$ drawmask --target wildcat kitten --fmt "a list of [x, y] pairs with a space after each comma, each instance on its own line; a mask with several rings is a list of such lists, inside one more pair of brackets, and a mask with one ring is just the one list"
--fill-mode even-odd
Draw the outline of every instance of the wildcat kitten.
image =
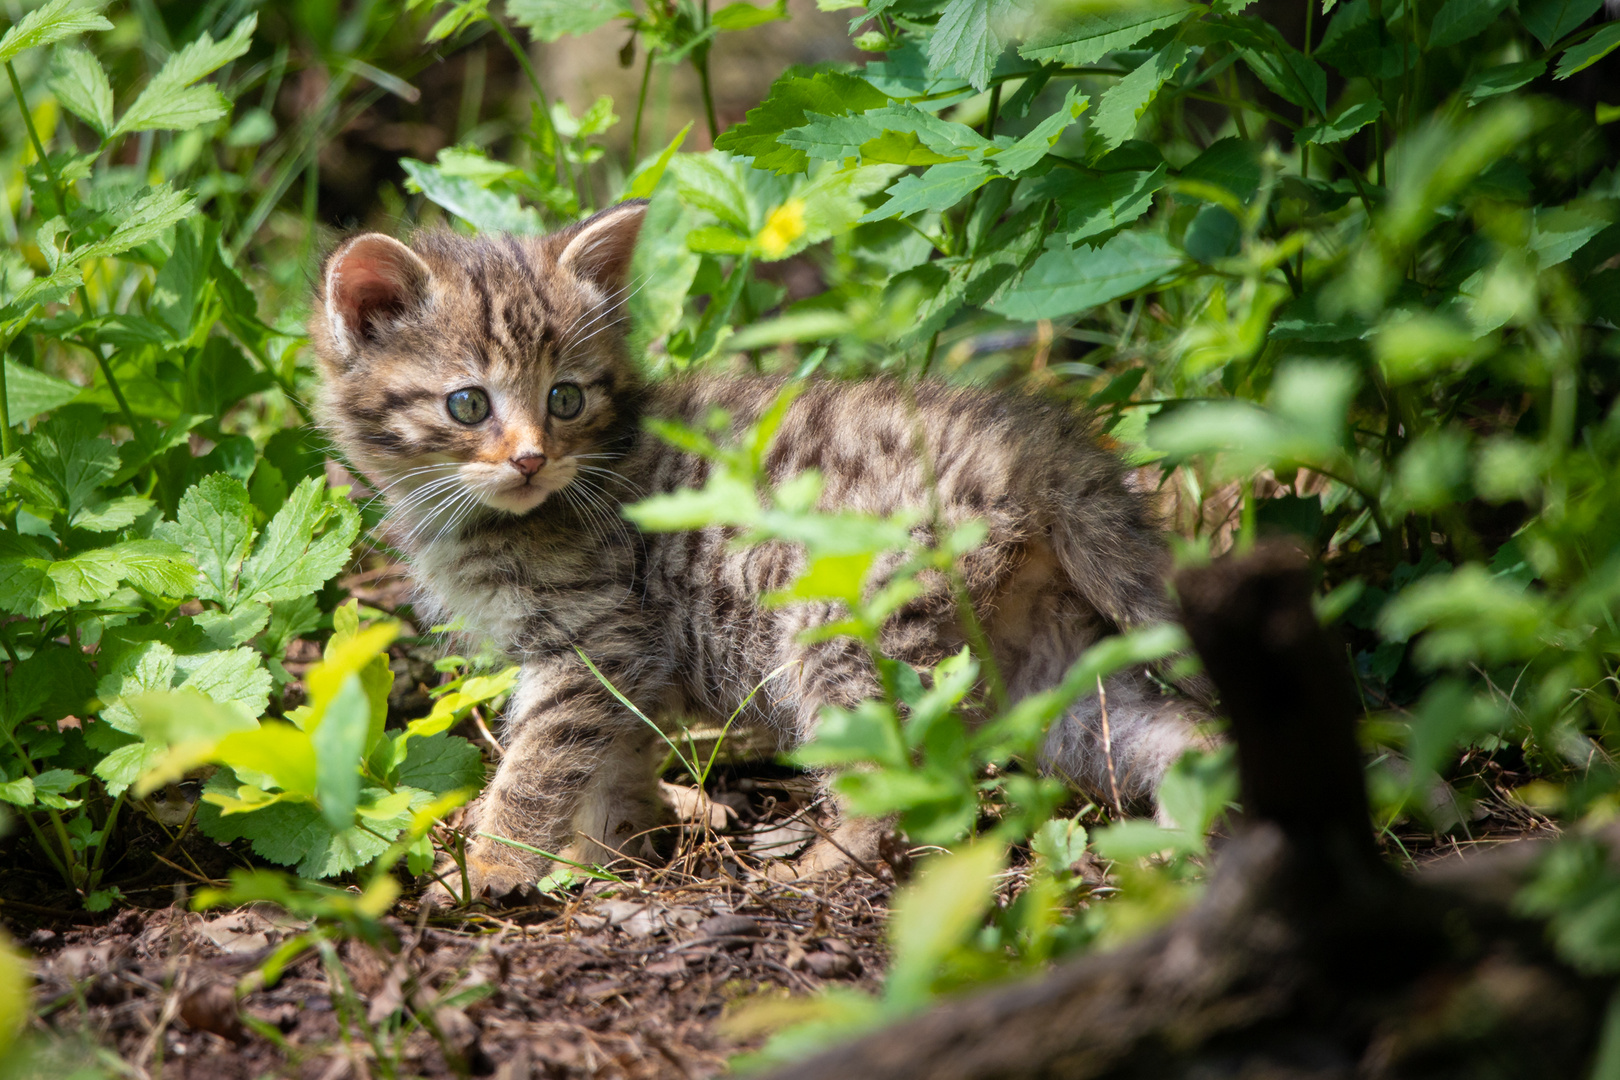
[[[352, 463], [388, 498], [390, 519], [429, 612], [491, 637], [523, 666], [506, 716], [504, 760], [473, 812], [476, 829], [588, 861], [640, 846], [661, 815], [653, 774], [661, 754], [655, 733], [616, 701], [578, 658], [576, 645], [646, 714], [726, 717], [754, 685], [787, 661], [797, 662], [756, 696], [743, 720], [772, 728], [786, 747], [807, 739], [823, 704], [851, 705], [879, 691], [867, 653], [849, 639], [803, 644], [800, 631], [841, 617], [834, 604], [763, 608], [756, 597], [789, 584], [802, 569], [802, 552], [778, 542], [738, 551], [720, 526], [681, 534], [641, 534], [618, 515], [620, 502], [703, 483], [708, 464], [641, 431], [644, 416], [698, 422], [718, 406], [742, 429], [773, 402], [780, 379], [687, 377], [649, 386], [640, 380], [625, 343], [625, 283], [645, 204], [630, 201], [547, 238], [422, 233], [410, 247], [377, 233], [350, 239], [329, 258], [309, 326], [324, 375], [322, 421]], [[1166, 618], [1165, 553], [1144, 501], [1124, 488], [1121, 468], [1066, 411], [1031, 399], [922, 383], [908, 395], [892, 381], [811, 382], [789, 408], [766, 462], [773, 481], [812, 467], [825, 474], [823, 504], [879, 513], [926, 504], [931, 474], [944, 520], [985, 519], [990, 537], [961, 562], [969, 591], [1014, 699], [1051, 687], [1086, 646], [1117, 629]], [[1118, 674], [1106, 683], [1107, 722], [1095, 696], [1074, 707], [1048, 736], [1043, 763], [1084, 790], [1139, 806], [1150, 802], [1162, 773], [1197, 736], [1198, 705], [1162, 695], [1142, 671]], [[939, 583], [892, 617], [883, 638], [889, 656], [930, 666], [964, 642], [951, 596]], [[547, 860], [479, 837], [467, 852], [475, 893], [498, 896], [533, 885]], [[874, 835], [849, 822], [804, 859], [813, 868]]]

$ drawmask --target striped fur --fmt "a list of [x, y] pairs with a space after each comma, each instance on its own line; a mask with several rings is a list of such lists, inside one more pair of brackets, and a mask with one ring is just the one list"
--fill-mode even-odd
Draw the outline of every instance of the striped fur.
[[[622, 286], [642, 207], [629, 203], [553, 238], [418, 236], [410, 249], [375, 234], [350, 241], [330, 259], [311, 325], [324, 373], [322, 421], [354, 464], [388, 496], [392, 533], [409, 556], [425, 607], [495, 641], [523, 664], [520, 685], [506, 714], [506, 755], [475, 811], [477, 828], [575, 858], [602, 859], [639, 844], [661, 814], [655, 793], [656, 735], [611, 696], [578, 658], [577, 646], [648, 715], [723, 718], [775, 668], [792, 664], [756, 697], [744, 719], [776, 732], [785, 748], [809, 738], [824, 704], [851, 706], [878, 689], [865, 651], [845, 639], [805, 644], [800, 632], [840, 616], [830, 604], [762, 608], [758, 595], [788, 585], [802, 569], [802, 552], [778, 542], [739, 550], [723, 527], [676, 534], [640, 534], [618, 514], [621, 502], [703, 484], [707, 463], [641, 432], [645, 416], [700, 422], [718, 405], [741, 429], [770, 405], [782, 383], [762, 378], [689, 377], [644, 386], [625, 348]], [[931, 482], [944, 520], [985, 519], [990, 537], [961, 563], [969, 592], [1015, 698], [1051, 687], [1085, 647], [1114, 630], [1168, 617], [1163, 543], [1143, 500], [1125, 489], [1120, 463], [1093, 443], [1080, 419], [1053, 405], [992, 392], [878, 381], [810, 383], [790, 407], [766, 462], [773, 480], [813, 467], [825, 476], [824, 506], [879, 514], [928, 504]], [[1165, 768], [1194, 740], [1198, 706], [1160, 694], [1143, 672], [1118, 675], [1107, 685], [1110, 754], [1101, 752], [1102, 711], [1095, 697], [1079, 705], [1049, 736], [1045, 764], [1092, 793], [1147, 805]], [[930, 665], [960, 647], [964, 636], [944, 584], [935, 582], [885, 626], [885, 650], [914, 665]], [[494, 895], [525, 887], [545, 871], [544, 860], [480, 839], [469, 849], [475, 885]], [[446, 395], [471, 385], [488, 392], [493, 412], [478, 426], [459, 425], [446, 411]], [[583, 387], [586, 403], [574, 420], [547, 415], [547, 394], [559, 380]], [[510, 463], [522, 453], [544, 456], [532, 478]]]

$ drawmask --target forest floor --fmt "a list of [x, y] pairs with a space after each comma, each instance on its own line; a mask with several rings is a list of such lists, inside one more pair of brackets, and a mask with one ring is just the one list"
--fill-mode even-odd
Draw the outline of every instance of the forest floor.
[[[35, 975], [32, 1061], [8, 1061], [7, 1080], [105, 1077], [334, 1080], [495, 1075], [503, 1080], [554, 1078], [696, 1078], [726, 1072], [728, 1059], [762, 1044], [787, 1002], [832, 986], [876, 992], [886, 964], [885, 923], [895, 875], [889, 866], [853, 867], [834, 880], [792, 881], [784, 870], [824, 827], [826, 808], [817, 782], [771, 762], [769, 746], [734, 731], [703, 795], [673, 772], [664, 791], [683, 819], [672, 860], [541, 896], [527, 907], [429, 917], [406, 895], [374, 941], [335, 933], [287, 959], [282, 948], [311, 928], [268, 903], [222, 912], [193, 912], [188, 898], [201, 884], [224, 886], [227, 872], [249, 860], [192, 830], [176, 848], [154, 822], [132, 811], [124, 828], [132, 869], [121, 875], [128, 904], [100, 914], [77, 910], [74, 896], [44, 874], [17, 833], [0, 843], [0, 923], [31, 955]], [[1552, 834], [1551, 824], [1509, 793], [1531, 777], [1481, 757], [1452, 780], [1475, 795], [1443, 834], [1408, 826], [1384, 830], [1379, 839], [1391, 860], [1412, 867], [1513, 840]], [[405, 716], [427, 710], [434, 645], [396, 645], [394, 710]], [[392, 587], [368, 574], [347, 584], [386, 611]], [[1089, 854], [1081, 874], [1096, 896], [1108, 893], [1108, 868]], [[287, 666], [295, 674], [319, 655], [313, 644]], [[1022, 883], [1016, 869], [1001, 886], [1009, 900]], [[488, 733], [469, 721], [464, 734], [478, 741]]]

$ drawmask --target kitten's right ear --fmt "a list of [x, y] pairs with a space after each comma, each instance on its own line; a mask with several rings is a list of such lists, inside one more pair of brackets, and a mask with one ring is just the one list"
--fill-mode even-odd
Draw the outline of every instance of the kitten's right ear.
[[380, 233], [369, 233], [348, 241], [333, 254], [326, 266], [323, 289], [324, 306], [329, 330], [339, 352], [346, 357], [354, 355], [365, 341], [376, 340], [390, 319], [408, 314], [420, 307], [427, 297], [432, 275], [427, 265], [404, 244]]

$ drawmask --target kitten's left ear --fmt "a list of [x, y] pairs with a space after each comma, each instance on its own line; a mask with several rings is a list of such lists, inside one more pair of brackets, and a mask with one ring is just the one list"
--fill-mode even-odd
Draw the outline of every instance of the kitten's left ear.
[[648, 206], [645, 198], [626, 201], [596, 214], [563, 235], [567, 242], [558, 259], [559, 267], [613, 292], [624, 288], [637, 238]]

